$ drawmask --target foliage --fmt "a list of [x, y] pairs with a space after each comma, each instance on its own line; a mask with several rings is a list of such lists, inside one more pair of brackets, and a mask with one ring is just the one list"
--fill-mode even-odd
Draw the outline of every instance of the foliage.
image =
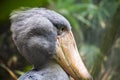
[[[89, 69], [95, 80], [108, 80], [110, 79], [108, 75], [105, 79], [104, 76], [105, 75], [106, 75], [107, 70], [104, 69], [109, 66], [105, 66], [109, 61], [104, 61], [104, 59], [110, 55], [112, 50], [110, 50], [112, 46], [115, 37], [114, 37], [117, 33], [119, 23], [116, 23], [116, 25], [113, 24], [114, 22], [120, 20], [120, 16], [118, 19], [113, 19], [115, 16], [120, 5], [120, 1], [114, 0], [93, 0], [79, 0], [81, 1], [75, 0], [64, 0], [66, 1], [60, 0], [55, 1], [53, 0], [49, 0], [50, 6], [51, 8], [56, 10], [67, 18], [68, 18], [71, 23], [71, 24], [73, 27], [74, 34], [76, 38], [79, 50], [86, 64]], [[117, 80], [119, 80], [116, 78], [112, 78]], [[106, 54], [110, 54], [106, 56], [105, 56]], [[115, 26], [117, 27], [112, 27]], [[108, 51], [109, 49], [109, 52], [106, 51]], [[103, 63], [105, 62], [105, 64]], [[103, 73], [102, 71], [103, 69]], [[119, 13], [118, 14], [119, 16]]]
[[47, 0], [42, 1], [44, 0], [33, 0], [35, 1], [29, 0], [23, 0], [25, 1], [19, 0], [2, 0], [0, 4], [1, 5], [0, 10], [1, 12], [0, 21], [3, 20], [7, 19], [8, 18], [11, 11], [20, 7], [31, 7], [44, 6], [47, 4]]

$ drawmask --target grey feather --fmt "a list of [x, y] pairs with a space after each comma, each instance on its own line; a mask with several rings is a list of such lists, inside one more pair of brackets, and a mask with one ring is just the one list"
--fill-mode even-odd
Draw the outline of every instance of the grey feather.
[[[53, 70], [54, 71], [50, 73], [53, 73], [53, 75], [51, 74], [51, 78], [50, 80], [67, 80], [68, 76], [67, 75], [61, 67], [56, 64], [54, 64], [54, 68], [50, 66], [45, 68], [40, 68], [43, 66], [47, 64], [51, 60], [51, 56], [54, 55], [56, 55], [56, 49], [55, 49], [57, 44], [56, 43], [58, 32], [58, 27], [64, 26], [68, 31], [71, 30], [70, 24], [69, 23], [66, 18], [59, 14], [54, 11], [43, 8], [35, 8], [31, 9], [27, 9], [29, 10], [15, 12], [15, 13], [11, 15], [10, 20], [11, 18], [11, 27], [12, 35], [14, 42], [16, 45], [20, 53], [32, 64], [33, 64], [35, 69], [40, 69], [36, 72], [33, 70], [27, 73], [21, 77], [20, 76], [20, 80], [48, 80], [47, 77], [47, 75], [50, 75], [50, 74], [47, 74], [44, 76], [41, 76], [42, 71], [43, 72], [49, 70], [49, 71]], [[67, 78], [63, 79], [58, 79], [58, 77], [60, 76], [64, 76]], [[54, 72], [55, 71], [60, 72], [60, 74], [58, 73], [54, 76], [52, 76], [57, 72]], [[33, 76], [33, 77], [29, 79], [30, 76]], [[55, 77], [56, 77], [56, 79], [52, 79]], [[34, 76], [36, 79], [33, 79]], [[45, 79], [40, 79], [43, 78]], [[38, 74], [39, 72], [40, 74]], [[58, 76], [56, 75], [60, 75]], [[38, 76], [40, 77], [37, 77]]]
[[21, 76], [18, 80], [69, 80], [69, 78], [67, 74], [65, 72], [58, 64], [54, 63], [50, 63], [48, 64], [44, 66], [43, 65], [43, 69], [42, 67], [39, 71], [39, 69], [37, 70], [32, 70]]

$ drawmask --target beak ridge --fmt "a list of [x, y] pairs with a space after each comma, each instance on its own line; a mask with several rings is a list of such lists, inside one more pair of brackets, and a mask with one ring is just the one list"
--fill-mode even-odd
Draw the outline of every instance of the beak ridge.
[[77, 48], [76, 43], [74, 39], [74, 37], [71, 31], [69, 32], [65, 35], [61, 37], [58, 37], [57, 41], [58, 45], [57, 46], [57, 51], [56, 49], [57, 53], [57, 60], [59, 63], [67, 73], [71, 76], [76, 80], [80, 80], [82, 78], [86, 80], [92, 80], [92, 78], [90, 74], [88, 73], [87, 69], [84, 64], [80, 56]]

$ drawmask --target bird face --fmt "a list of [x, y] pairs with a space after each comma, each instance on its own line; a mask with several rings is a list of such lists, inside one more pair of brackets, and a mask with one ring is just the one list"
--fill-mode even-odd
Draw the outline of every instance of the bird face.
[[35, 66], [35, 68], [38, 68], [46, 63], [50, 60], [53, 59], [57, 61], [67, 73], [71, 76], [76, 80], [80, 80], [82, 78], [87, 80], [91, 79], [91, 77], [86, 68], [81, 58], [77, 49], [76, 43], [73, 36], [69, 22], [62, 16], [59, 14], [55, 12], [50, 10], [37, 8], [33, 8], [33, 9], [22, 11], [16, 13], [11, 16], [11, 21], [12, 23], [11, 28], [13, 39], [17, 47], [20, 52], [29, 62]]

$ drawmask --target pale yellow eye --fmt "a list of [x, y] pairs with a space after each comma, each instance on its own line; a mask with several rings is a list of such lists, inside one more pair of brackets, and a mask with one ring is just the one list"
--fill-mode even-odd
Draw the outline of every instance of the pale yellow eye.
[[59, 25], [57, 34], [60, 35], [65, 34], [63, 33], [67, 31], [66, 30], [65, 26], [60, 26]]
[[61, 27], [60, 30], [62, 32], [66, 29], [63, 27]]

